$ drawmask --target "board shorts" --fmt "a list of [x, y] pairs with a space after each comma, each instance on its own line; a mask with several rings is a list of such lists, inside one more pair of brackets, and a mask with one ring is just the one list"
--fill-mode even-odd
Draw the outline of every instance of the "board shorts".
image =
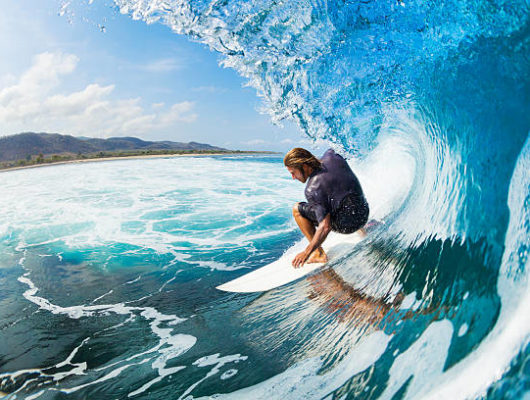
[[[344, 197], [336, 211], [331, 213], [331, 229], [336, 232], [346, 234], [352, 233], [363, 227], [368, 220], [369, 212], [368, 204], [364, 196], [360, 196], [355, 194], [351, 194]], [[298, 206], [298, 210], [303, 217], [311, 221], [315, 227], [319, 225], [319, 223], [314, 212], [307, 202], [300, 202]]]

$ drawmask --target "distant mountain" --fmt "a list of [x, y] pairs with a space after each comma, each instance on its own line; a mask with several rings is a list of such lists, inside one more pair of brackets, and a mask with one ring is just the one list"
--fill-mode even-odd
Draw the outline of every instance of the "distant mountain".
[[102, 139], [82, 137], [76, 137], [69, 135], [27, 132], [8, 136], [0, 137], [0, 161], [11, 161], [23, 159], [29, 156], [35, 156], [39, 154], [43, 154], [43, 156], [66, 153], [78, 154], [95, 153], [102, 151], [122, 151], [145, 150], [179, 150], [183, 151], [194, 150], [223, 151], [228, 151], [222, 148], [195, 142], [186, 143], [167, 141], [146, 141], [133, 137], [114, 137], [106, 139]]

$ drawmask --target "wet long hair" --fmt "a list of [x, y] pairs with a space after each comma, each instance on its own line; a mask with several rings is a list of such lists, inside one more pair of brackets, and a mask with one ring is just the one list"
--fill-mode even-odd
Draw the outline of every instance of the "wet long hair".
[[301, 170], [304, 164], [308, 165], [312, 168], [316, 170], [321, 168], [322, 164], [312, 153], [305, 149], [301, 148], [294, 148], [285, 155], [284, 160], [284, 166], [289, 167], [296, 168]]

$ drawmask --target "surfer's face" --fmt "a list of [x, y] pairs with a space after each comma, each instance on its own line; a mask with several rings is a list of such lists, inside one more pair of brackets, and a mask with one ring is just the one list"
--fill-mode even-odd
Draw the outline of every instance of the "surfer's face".
[[293, 180], [294, 179], [301, 181], [299, 182], [305, 183], [307, 179], [308, 174], [305, 173], [304, 168], [301, 169], [293, 167], [287, 167], [287, 168], [291, 175]]

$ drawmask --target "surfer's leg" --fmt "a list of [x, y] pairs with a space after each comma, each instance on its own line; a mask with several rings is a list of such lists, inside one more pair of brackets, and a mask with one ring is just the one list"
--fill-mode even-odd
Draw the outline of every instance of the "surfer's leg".
[[[309, 219], [302, 215], [299, 209], [299, 204], [301, 203], [296, 203], [293, 207], [293, 215], [295, 220], [301, 231], [308, 240], [308, 242], [312, 240], [316, 230], [313, 222]], [[313, 251], [310, 256], [306, 262], [310, 263], [327, 262], [327, 257], [322, 247], [320, 247]]]
[[299, 210], [299, 203], [296, 203], [293, 208], [293, 215], [296, 222], [302, 232], [307, 239], [311, 241], [314, 235], [316, 230], [314, 225], [312, 221], [301, 214]]

